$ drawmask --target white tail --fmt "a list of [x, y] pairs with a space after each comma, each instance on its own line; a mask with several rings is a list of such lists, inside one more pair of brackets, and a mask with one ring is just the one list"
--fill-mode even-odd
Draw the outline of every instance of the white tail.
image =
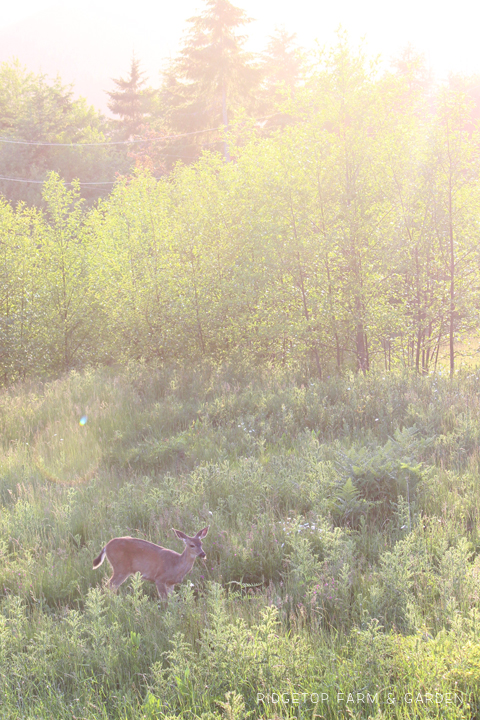
[[113, 569], [113, 574], [109, 581], [110, 588], [116, 589], [131, 575], [139, 571], [144, 579], [155, 583], [159, 594], [162, 599], [166, 599], [174, 586], [182, 581], [186, 574], [190, 572], [197, 557], [206, 558], [201, 542], [208, 532], [209, 528], [205, 527], [193, 537], [188, 536], [180, 531], [173, 529], [176, 536], [184, 542], [185, 548], [182, 554], [173, 551], [143, 540], [129, 537], [114, 538], [108, 542], [99, 555], [93, 562], [93, 569], [99, 568], [106, 556]]

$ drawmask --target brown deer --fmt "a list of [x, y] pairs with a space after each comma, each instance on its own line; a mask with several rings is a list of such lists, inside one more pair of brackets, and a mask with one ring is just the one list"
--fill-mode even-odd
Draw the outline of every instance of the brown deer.
[[202, 547], [202, 541], [208, 533], [208, 526], [199, 531], [193, 538], [180, 531], [173, 529], [176, 536], [184, 542], [185, 548], [182, 554], [147, 541], [130, 537], [121, 537], [110, 540], [104, 547], [99, 555], [93, 562], [93, 569], [99, 568], [106, 556], [113, 569], [113, 574], [109, 581], [109, 586], [115, 590], [131, 575], [139, 571], [144, 579], [155, 583], [160, 597], [166, 600], [176, 584], [180, 583], [186, 575], [190, 572], [197, 557], [205, 559], [206, 555]]

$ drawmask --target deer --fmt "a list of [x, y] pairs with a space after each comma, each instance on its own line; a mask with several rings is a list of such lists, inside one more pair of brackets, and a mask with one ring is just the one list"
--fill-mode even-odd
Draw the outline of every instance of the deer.
[[208, 525], [191, 538], [181, 531], [171, 528], [176, 536], [184, 542], [185, 547], [182, 554], [144, 540], [130, 537], [120, 537], [112, 539], [104, 546], [99, 555], [93, 562], [93, 569], [100, 568], [106, 556], [113, 570], [113, 574], [109, 580], [109, 588], [116, 590], [130, 575], [140, 572], [143, 579], [155, 583], [159, 595], [162, 600], [167, 600], [175, 585], [181, 582], [191, 570], [197, 557], [206, 560], [206, 554], [203, 549], [202, 542], [209, 530]]

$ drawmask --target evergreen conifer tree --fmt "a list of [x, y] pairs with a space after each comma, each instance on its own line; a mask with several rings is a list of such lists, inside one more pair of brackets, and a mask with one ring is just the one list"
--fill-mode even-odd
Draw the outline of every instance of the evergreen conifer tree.
[[[165, 74], [163, 89], [164, 106], [169, 124], [177, 132], [191, 132], [223, 126], [228, 127], [237, 107], [248, 106], [252, 103], [253, 90], [259, 83], [259, 71], [254, 65], [252, 55], [243, 50], [245, 36], [237, 34], [238, 28], [251, 21], [243, 10], [234, 6], [227, 0], [206, 0], [204, 13], [189, 19], [190, 29], [184, 46]], [[203, 136], [203, 141], [208, 142], [211, 138]]]
[[149, 113], [151, 100], [154, 94], [153, 90], [143, 87], [146, 83], [145, 74], [140, 68], [140, 63], [133, 53], [128, 78], [113, 79], [118, 89], [107, 93], [110, 98], [108, 106], [112, 113], [121, 117], [117, 122], [118, 136], [126, 140], [138, 134]]
[[275, 109], [288, 92], [292, 96], [301, 79], [303, 61], [301, 51], [296, 44], [296, 34], [291, 34], [283, 27], [278, 27], [270, 38], [266, 50], [263, 54], [262, 70], [263, 78], [262, 91], [263, 99], [262, 106], [267, 112]]

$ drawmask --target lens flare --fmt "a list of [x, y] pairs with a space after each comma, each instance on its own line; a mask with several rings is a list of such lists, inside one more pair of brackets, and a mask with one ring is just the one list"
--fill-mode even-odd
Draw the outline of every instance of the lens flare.
[[82, 416], [79, 422], [80, 425], [83, 426], [87, 423], [87, 416], [85, 415], [83, 416]]

